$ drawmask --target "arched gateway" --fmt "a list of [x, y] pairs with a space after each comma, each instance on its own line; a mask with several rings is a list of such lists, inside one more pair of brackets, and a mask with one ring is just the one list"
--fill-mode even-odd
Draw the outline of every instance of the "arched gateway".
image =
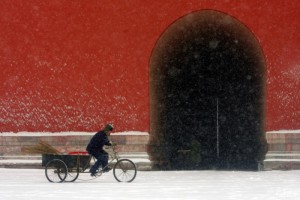
[[253, 170], [257, 169], [257, 164], [265, 155], [266, 144], [264, 128], [265, 90], [265, 63], [263, 54], [257, 39], [247, 27], [235, 18], [221, 12], [212, 10], [201, 10], [187, 15], [179, 19], [169, 26], [160, 37], [153, 50], [150, 61], [150, 141], [148, 151], [151, 160], [159, 167], [163, 169], [226, 169]]

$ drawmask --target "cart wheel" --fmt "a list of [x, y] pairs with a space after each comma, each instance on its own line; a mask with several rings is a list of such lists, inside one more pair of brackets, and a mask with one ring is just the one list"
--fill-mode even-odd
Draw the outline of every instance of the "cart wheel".
[[47, 178], [49, 182], [55, 182], [57, 183], [62, 182], [66, 179], [67, 175], [67, 167], [65, 163], [62, 160], [58, 159], [54, 159], [50, 161], [49, 161], [46, 166], [45, 171], [46, 178]]
[[73, 182], [77, 179], [79, 175], [79, 171], [76, 169], [68, 169], [68, 174], [65, 180], [63, 181], [68, 182]]
[[127, 159], [121, 159], [115, 164], [113, 168], [113, 172], [115, 179], [119, 182], [131, 182], [135, 179], [137, 172], [136, 166], [135, 165], [131, 160]]

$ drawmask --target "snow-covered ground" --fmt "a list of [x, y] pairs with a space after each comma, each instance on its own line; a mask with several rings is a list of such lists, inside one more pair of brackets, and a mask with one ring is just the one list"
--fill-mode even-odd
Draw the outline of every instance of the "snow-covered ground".
[[123, 199], [128, 200], [137, 199], [141, 200], [146, 199], [173, 199], [188, 200], [192, 199], [203, 200], [300, 200], [300, 170], [288, 171], [270, 171], [258, 172], [224, 171], [139, 171], [135, 180], [131, 183], [118, 183], [114, 178], [112, 172], [107, 173], [96, 179], [90, 180], [89, 174], [80, 174], [79, 179], [72, 183], [51, 183], [47, 181], [43, 170], [39, 169], [10, 169], [0, 168], [0, 200], [66, 200], [78, 199], [93, 200], [113, 199], [118, 200]]

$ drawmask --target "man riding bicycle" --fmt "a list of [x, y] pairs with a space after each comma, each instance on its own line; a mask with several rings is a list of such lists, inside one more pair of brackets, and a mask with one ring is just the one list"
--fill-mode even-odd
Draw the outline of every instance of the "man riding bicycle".
[[111, 124], [107, 124], [104, 128], [104, 129], [97, 132], [91, 139], [86, 149], [89, 154], [97, 159], [97, 160], [90, 170], [91, 176], [95, 176], [100, 166], [102, 167], [102, 172], [107, 172], [111, 170], [112, 169], [107, 166], [108, 164], [108, 153], [103, 150], [104, 145], [108, 146], [112, 146], [113, 144], [109, 141], [108, 137], [113, 129], [113, 127]]

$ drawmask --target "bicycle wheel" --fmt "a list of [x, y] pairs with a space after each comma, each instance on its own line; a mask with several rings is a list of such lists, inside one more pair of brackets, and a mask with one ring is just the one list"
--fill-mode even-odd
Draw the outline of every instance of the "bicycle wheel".
[[131, 160], [127, 159], [121, 159], [114, 165], [113, 169], [113, 173], [115, 178], [118, 182], [131, 182], [135, 179], [137, 172], [136, 166], [135, 165]]
[[57, 183], [62, 182], [66, 179], [68, 170], [66, 165], [62, 160], [58, 159], [54, 159], [50, 161], [49, 161], [46, 166], [45, 171], [46, 178], [47, 178], [49, 182], [55, 182]]
[[79, 168], [78, 171], [75, 167], [75, 169], [68, 169], [68, 173], [67, 176], [64, 181], [67, 182], [73, 182], [78, 178], [79, 174]]

